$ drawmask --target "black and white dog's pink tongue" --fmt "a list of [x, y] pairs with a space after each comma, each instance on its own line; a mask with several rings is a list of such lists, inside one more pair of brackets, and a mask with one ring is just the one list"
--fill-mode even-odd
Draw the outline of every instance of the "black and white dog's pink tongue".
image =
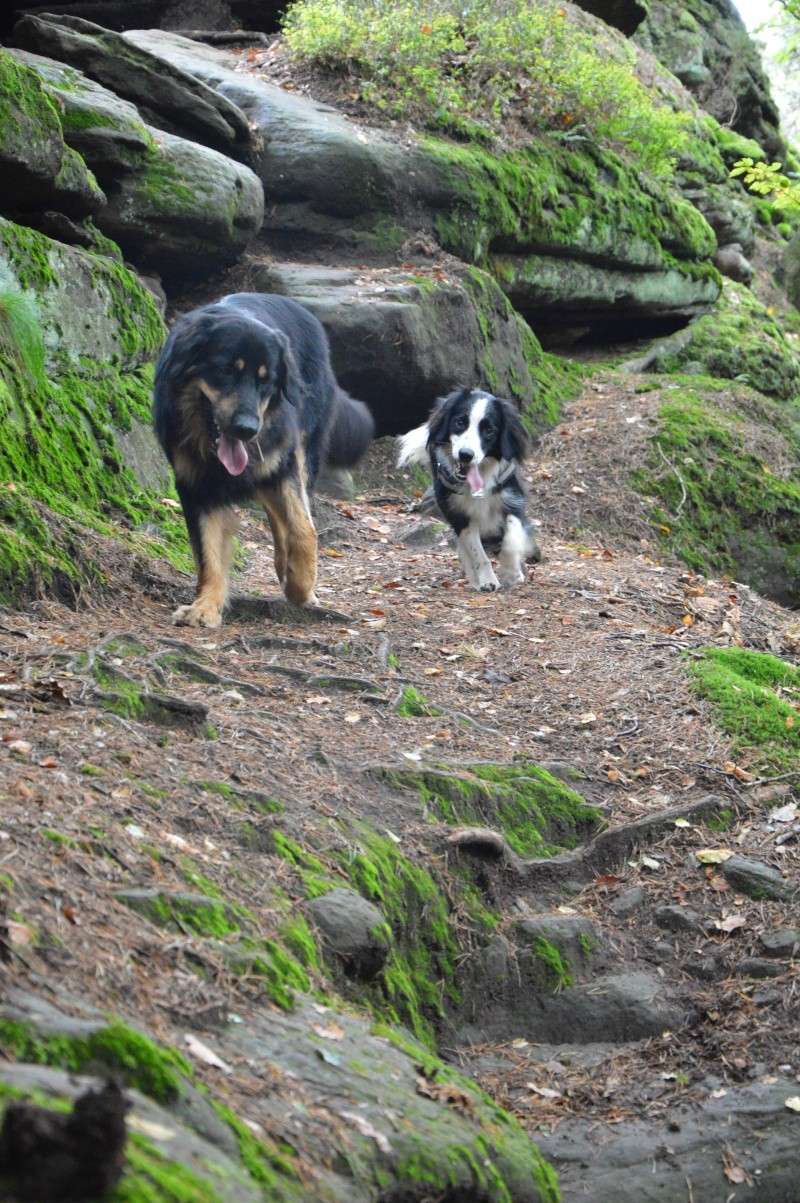
[[221, 435], [217, 447], [218, 457], [228, 472], [233, 475], [239, 475], [245, 470], [248, 464], [248, 453], [244, 443], [238, 439], [230, 439], [225, 435]]
[[466, 475], [466, 480], [473, 495], [482, 493], [484, 488], [484, 481], [477, 465], [472, 464], [469, 468]]

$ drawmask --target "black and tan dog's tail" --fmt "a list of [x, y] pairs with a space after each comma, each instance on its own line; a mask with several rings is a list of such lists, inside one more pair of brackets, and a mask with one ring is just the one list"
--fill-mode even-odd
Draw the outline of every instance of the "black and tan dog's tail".
[[326, 461], [331, 467], [345, 468], [354, 466], [361, 458], [366, 451], [375, 433], [375, 425], [371, 412], [363, 402], [356, 400], [339, 388], [327, 436]]

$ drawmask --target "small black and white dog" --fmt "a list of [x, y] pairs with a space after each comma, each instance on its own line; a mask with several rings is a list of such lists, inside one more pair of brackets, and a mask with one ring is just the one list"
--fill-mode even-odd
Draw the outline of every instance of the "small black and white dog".
[[[437, 505], [457, 536], [459, 556], [469, 586], [482, 591], [510, 588], [524, 580], [523, 562], [541, 558], [532, 525], [525, 515], [525, 495], [520, 469], [527, 452], [527, 436], [513, 403], [479, 390], [460, 389], [438, 400], [427, 422], [399, 438], [398, 466], [430, 461]], [[486, 550], [498, 556], [498, 573], [494, 572]]]

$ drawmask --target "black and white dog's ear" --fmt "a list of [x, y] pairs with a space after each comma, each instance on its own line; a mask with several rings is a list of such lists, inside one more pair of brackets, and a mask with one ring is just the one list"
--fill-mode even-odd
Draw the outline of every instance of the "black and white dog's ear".
[[438, 399], [435, 404], [428, 422], [429, 430], [429, 445], [434, 446], [443, 444], [448, 438], [450, 417], [454, 403], [459, 400], [466, 390], [458, 389], [445, 396]]
[[280, 399], [284, 400], [297, 407], [302, 401], [304, 393], [302, 381], [291, 346], [288, 336], [282, 331], [275, 329], [271, 329], [270, 334], [275, 339], [277, 357], [275, 390]]
[[502, 425], [500, 433], [500, 448], [502, 459], [508, 461], [515, 460], [521, 462], [526, 458], [528, 451], [528, 436], [523, 425], [517, 408], [508, 400], [498, 399], [502, 420]]

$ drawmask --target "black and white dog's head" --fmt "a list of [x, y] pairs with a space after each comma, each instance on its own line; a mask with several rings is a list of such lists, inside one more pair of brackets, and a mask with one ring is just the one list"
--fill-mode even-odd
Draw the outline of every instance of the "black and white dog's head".
[[424, 462], [429, 455], [435, 473], [452, 484], [462, 484], [474, 494], [479, 493], [500, 464], [523, 461], [527, 453], [527, 437], [516, 408], [511, 402], [477, 389], [459, 389], [440, 399], [436, 404], [428, 422], [400, 438], [399, 466], [415, 462]]

